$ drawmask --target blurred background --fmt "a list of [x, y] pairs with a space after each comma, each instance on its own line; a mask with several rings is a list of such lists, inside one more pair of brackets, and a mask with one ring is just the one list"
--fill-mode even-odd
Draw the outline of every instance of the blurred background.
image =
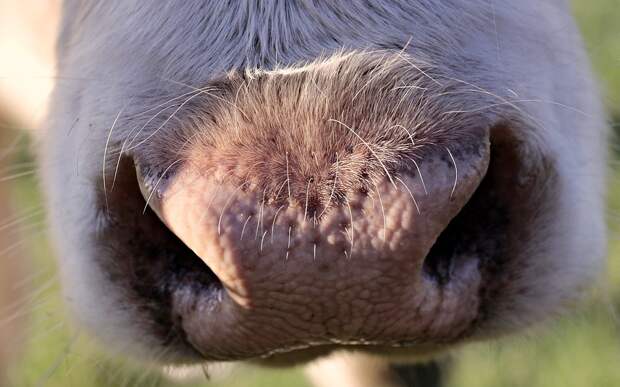
[[[22, 129], [32, 122], [18, 122], [11, 118], [11, 106], [0, 106], [0, 385], [20, 387], [25, 386], [176, 386], [169, 378], [163, 378], [157, 370], [147, 370], [107, 358], [88, 338], [71, 328], [64, 315], [53, 258], [44, 230], [44, 212], [37, 184], [33, 152], [36, 133]], [[454, 353], [445, 372], [448, 386], [494, 387], [499, 386], [598, 386], [620, 386], [620, 145], [614, 137], [610, 172], [608, 221], [610, 232], [609, 261], [605, 276], [592, 294], [589, 302], [573, 313], [524, 337], [510, 338], [494, 343], [474, 344]], [[615, 135], [620, 134], [620, 2], [616, 0], [574, 0], [573, 5], [595, 68], [599, 76]], [[201, 375], [193, 385], [258, 387], [306, 386], [301, 370], [265, 370], [244, 366], [223, 383], [208, 382]], [[34, 77], [26, 75], [38, 72], [25, 64], [19, 71], [23, 80], [20, 88], [33, 87], [48, 88], [52, 80], [48, 77]], [[5, 32], [11, 29], [0, 26], [0, 49], [13, 44]], [[7, 1], [0, 0], [0, 13], [13, 12], [6, 8]], [[50, 16], [38, 6], [37, 18]], [[53, 38], [53, 31], [46, 31], [44, 36]], [[7, 76], [0, 71], [0, 81]], [[6, 53], [0, 52], [0, 63]]]

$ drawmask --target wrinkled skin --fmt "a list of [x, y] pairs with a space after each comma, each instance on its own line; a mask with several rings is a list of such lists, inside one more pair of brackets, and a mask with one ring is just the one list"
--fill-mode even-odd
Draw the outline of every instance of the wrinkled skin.
[[463, 342], [515, 332], [554, 315], [579, 298], [596, 277], [604, 252], [603, 200], [606, 133], [604, 119], [578, 34], [563, 2], [506, 2], [427, 0], [401, 4], [353, 2], [336, 6], [329, 2], [280, 2], [274, 0], [234, 7], [219, 1], [148, 5], [142, 2], [66, 2], [58, 49], [58, 76], [87, 78], [93, 81], [55, 85], [43, 162], [43, 177], [67, 299], [78, 321], [115, 350], [167, 364], [254, 359], [265, 364], [292, 364], [343, 351], [372, 354], [385, 359], [413, 359], [445, 350]]

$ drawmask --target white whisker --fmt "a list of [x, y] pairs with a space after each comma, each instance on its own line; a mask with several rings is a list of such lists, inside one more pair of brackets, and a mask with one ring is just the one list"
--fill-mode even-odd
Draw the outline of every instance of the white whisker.
[[379, 187], [375, 184], [374, 183], [375, 188], [379, 201], [381, 211], [383, 219], [383, 240], [384, 244], [386, 242], [387, 230], [387, 222], [384, 205], [380, 194]]
[[289, 226], [288, 231], [288, 236], [287, 249], [286, 253], [285, 260], [287, 260], [289, 256], [290, 246], [291, 246], [291, 242], [292, 226]]
[[159, 185], [168, 172], [173, 166], [182, 161], [180, 158], [172, 163], [162, 172], [157, 181], [155, 185], [150, 191], [151, 191], [148, 196], [145, 203], [142, 213], [145, 214], [153, 195], [157, 190]]
[[352, 256], [354, 244], [354, 223], [352, 209], [349, 200], [346, 200], [347, 207], [349, 212], [350, 220], [350, 228], [351, 232], [350, 239], [350, 253], [348, 258], [350, 259]]
[[257, 222], [256, 230], [255, 239], [258, 238], [259, 231], [259, 227], [262, 232], [263, 222], [263, 215], [265, 202], [265, 198], [267, 187], [265, 187], [263, 191], [262, 197], [261, 204], [259, 208], [259, 218]]
[[104, 149], [102, 165], [102, 179], [104, 195], [105, 200], [106, 208], [109, 212], [109, 204], [107, 195], [106, 178], [107, 153], [110, 141], [112, 136], [113, 130], [116, 124], [122, 113], [124, 108], [119, 111], [114, 120], [109, 130]]
[[275, 231], [275, 227], [277, 218], [280, 212], [285, 206], [286, 205], [281, 205], [277, 210], [275, 214], [272, 222], [271, 233], [271, 242], [273, 245], [273, 240]]
[[304, 212], [303, 223], [305, 224], [307, 217], [308, 208], [309, 192], [309, 188], [311, 180], [308, 180], [306, 192], [305, 201]]
[[288, 196], [289, 202], [291, 199], [291, 187], [290, 182], [289, 165], [288, 150], [286, 153], [286, 170], [287, 180], [288, 192]]
[[243, 237], [246, 227], [248, 223], [252, 217], [252, 215], [249, 215], [243, 225], [242, 228], [240, 236], [240, 242], [243, 238]]
[[456, 162], [449, 148], [446, 147], [445, 149], [446, 149], [451, 158], [455, 168], [455, 173], [454, 184], [450, 195], [450, 199], [452, 199], [452, 198], [457, 186], [458, 176], [458, 170]]
[[37, 172], [34, 170], [28, 170], [30, 171], [21, 172], [1, 177], [0, 178], [0, 183], [18, 179], [20, 178], [34, 175]]
[[262, 235], [260, 245], [260, 252], [264, 251], [263, 250], [263, 246], [265, 237], [268, 232], [268, 230], [265, 230]]
[[338, 153], [336, 153], [336, 167], [334, 180], [329, 198], [323, 209], [319, 215], [318, 217], [321, 218], [321, 217], [328, 209], [331, 204], [337, 183], [338, 177], [338, 172], [339, 164]]
[[411, 198], [418, 213], [419, 215], [420, 213], [420, 209], [416, 200], [412, 192], [406, 184], [401, 178], [397, 177], [396, 179], [403, 185], [408, 192]]
[[371, 153], [377, 160], [383, 169], [393, 186], [396, 187], [396, 185], [392, 177], [387, 168], [381, 159], [372, 148], [368, 142], [367, 142], [352, 128], [338, 120], [330, 118], [328, 121], [335, 122], [345, 127], [356, 137], [364, 144]]

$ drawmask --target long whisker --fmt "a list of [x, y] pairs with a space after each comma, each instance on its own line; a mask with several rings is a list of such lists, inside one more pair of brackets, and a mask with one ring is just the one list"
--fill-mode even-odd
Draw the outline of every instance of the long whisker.
[[309, 192], [309, 188], [311, 181], [309, 178], [307, 185], [306, 193], [304, 210], [304, 214], [303, 223], [305, 224], [307, 217], [308, 210]]
[[362, 138], [355, 130], [342, 122], [338, 120], [330, 118], [328, 121], [337, 123], [343, 126], [349, 130], [352, 134], [360, 140], [377, 160], [386, 174], [392, 184], [396, 189], [396, 185], [390, 173], [386, 166], [381, 159], [372, 148], [369, 143]]
[[50, 296], [44, 297], [36, 301], [24, 306], [19, 308], [12, 313], [7, 315], [2, 316], [0, 320], [0, 328], [2, 328], [6, 325], [20, 318], [28, 315], [34, 311], [42, 308], [49, 305], [50, 301]]
[[336, 167], [334, 181], [332, 187], [332, 188], [328, 201], [321, 212], [318, 217], [321, 218], [321, 217], [328, 209], [331, 204], [337, 183], [338, 179], [338, 174], [339, 162], [338, 153], [336, 153]]
[[243, 238], [243, 237], [246, 227], [248, 223], [252, 217], [252, 215], [249, 215], [243, 225], [242, 228], [240, 236], [240, 242]]
[[348, 210], [350, 218], [350, 228], [351, 232], [350, 239], [350, 250], [349, 257], [347, 258], [351, 259], [354, 245], [354, 223], [352, 209], [350, 203], [348, 199], [345, 201], [348, 208]]
[[19, 225], [24, 222], [43, 213], [43, 206], [36, 206], [32, 208], [23, 212], [19, 215], [15, 217], [12, 217], [6, 220], [5, 223], [0, 224], [0, 231]]
[[[351, 101], [355, 101], [360, 94], [378, 77], [382, 75], [381, 71], [375, 71], [373, 75], [366, 81], [354, 95], [351, 100]], [[383, 62], [384, 57], [385, 59], [385, 54], [384, 54], [379, 61]]]
[[292, 226], [289, 226], [288, 231], [288, 236], [287, 249], [285, 257], [285, 260], [288, 260], [291, 243]]
[[286, 170], [287, 180], [288, 192], [288, 196], [289, 202], [291, 199], [291, 189], [290, 180], [289, 163], [288, 150], [286, 153]]
[[375, 182], [374, 187], [375, 185], [375, 190], [377, 194], [379, 201], [381, 211], [383, 219], [383, 240], [384, 244], [386, 242], [387, 230], [387, 222], [384, 205], [382, 199], [379, 189], [379, 188]]
[[[19, 134], [12, 140], [10, 144], [6, 145], [5, 149], [0, 152], [0, 161], [1, 161], [10, 156], [14, 154], [20, 150], [20, 144], [27, 136], [25, 131]], [[4, 128], [8, 126], [0, 125], [0, 128]]]
[[[220, 97], [213, 93], [207, 92], [206, 94], [220, 101], [230, 105], [236, 109], [241, 113], [247, 118], [247, 114], [236, 104], [238, 100], [236, 96], [234, 103], [224, 98]], [[216, 90], [212, 87], [199, 88], [183, 82], [166, 78], [161, 78], [172, 83], [174, 83], [190, 88], [195, 91], [199, 91]]]
[[280, 212], [285, 206], [286, 205], [281, 205], [277, 210], [275, 214], [272, 222], [271, 233], [271, 242], [273, 245], [273, 241], [275, 228], [277, 218]]
[[422, 174], [419, 166], [417, 162], [413, 158], [409, 157], [406, 157], [411, 161], [412, 161], [418, 173], [425, 195], [428, 195], [428, 191]]
[[261, 204], [259, 208], [259, 218], [257, 222], [256, 232], [255, 237], [255, 239], [258, 238], [259, 231], [259, 227], [262, 232], [263, 220], [263, 216], [265, 201], [265, 199], [267, 187], [265, 187], [263, 191], [262, 197]]
[[522, 114], [534, 123], [538, 125], [542, 128], [546, 128], [543, 122], [538, 119], [507, 99], [502, 97], [501, 96], [486, 89], [470, 82], [460, 79], [447, 76], [442, 76], [449, 80], [464, 84], [471, 87], [476, 90], [469, 90], [472, 92], [476, 92], [482, 94], [488, 95], [513, 108]]
[[[149, 124], [161, 114], [167, 110], [177, 106], [176, 104], [171, 104], [163, 107], [149, 118], [142, 126], [135, 126], [126, 136], [121, 147], [121, 150], [128, 150], [125, 148], [132, 148], [133, 143]], [[195, 92], [189, 93], [193, 95], [196, 93]]]
[[[32, 240], [32, 238], [38, 235], [43, 234], [47, 231], [44, 227], [43, 229], [44, 222], [38, 222], [28, 225], [28, 229], [35, 229], [35, 231], [30, 231], [30, 235], [19, 240], [7, 246], [0, 251], [0, 258], [12, 251], [16, 249], [20, 246]], [[36, 231], [36, 227], [43, 227]]]
[[102, 179], [104, 195], [105, 200], [106, 208], [109, 212], [109, 204], [107, 195], [106, 178], [107, 153], [110, 141], [112, 136], [113, 130], [120, 117], [122, 113], [124, 108], [119, 111], [114, 120], [110, 128], [106, 141], [104, 149], [102, 165]]
[[454, 183], [450, 196], [451, 200], [452, 198], [457, 186], [458, 176], [458, 170], [456, 162], [449, 148], [446, 147], [445, 150], [446, 149], [450, 157], [451, 158], [455, 168], [455, 174]]
[[429, 79], [436, 84], [440, 86], [442, 86], [442, 84], [414, 63], [405, 55], [401, 54], [398, 54], [399, 57], [406, 61], [409, 65]]
[[157, 181], [155, 185], [151, 190], [146, 200], [146, 202], [142, 213], [145, 214], [147, 209], [149, 205], [149, 203], [154, 193], [156, 192], [159, 185], [168, 172], [173, 166], [182, 161], [182, 159], [178, 159], [172, 163], [162, 172]]
[[156, 129], [143, 139], [136, 144], [130, 146], [126, 151], [131, 151], [139, 147], [150, 139], [166, 126], [173, 117], [188, 103], [199, 95], [208, 94], [206, 91], [199, 91], [189, 97], [175, 109], [163, 123], [159, 125]]
[[418, 214], [420, 214], [420, 209], [416, 200], [412, 192], [403, 180], [399, 177], [395, 178], [403, 185], [408, 192], [411, 197]]
[[[129, 137], [135, 132], [138, 127], [136, 125], [125, 137], [122, 144], [120, 149], [118, 152], [118, 157], [116, 162], [111, 191], [113, 191], [115, 187], [118, 173], [123, 154], [125, 154], [126, 149], [125, 149], [128, 143]], [[171, 105], [161, 110], [151, 117], [142, 127], [138, 132], [139, 133], [154, 119], [162, 112], [175, 105]], [[135, 140], [135, 136], [131, 141]]]
[[390, 129], [395, 128], [400, 128], [405, 131], [409, 138], [413, 147], [414, 147], [415, 150], [416, 145], [412, 134], [407, 128], [399, 124], [395, 124], [390, 127]]
[[28, 171], [20, 172], [0, 177], [0, 183], [18, 179], [24, 177], [30, 176], [35, 174], [36, 170], [33, 169]]
[[268, 230], [265, 230], [262, 235], [260, 243], [260, 252], [264, 251], [263, 250], [264, 241], [265, 237], [268, 232]]

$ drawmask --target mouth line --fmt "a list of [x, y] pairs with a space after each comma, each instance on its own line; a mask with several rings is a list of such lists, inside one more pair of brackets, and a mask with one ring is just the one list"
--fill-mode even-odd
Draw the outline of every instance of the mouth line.
[[[298, 362], [300, 358], [305, 362], [338, 350], [350, 350], [374, 353], [393, 352], [407, 354], [406, 350], [423, 348], [425, 351], [448, 347], [459, 341], [460, 337], [447, 340], [423, 340], [419, 339], [383, 340], [367, 340], [359, 339], [343, 340], [332, 338], [320, 340], [305, 340], [299, 343], [289, 344], [257, 351], [249, 355], [236, 355], [232, 354], [222, 355], [207, 354], [204, 349], [190, 338], [186, 336], [183, 342], [196, 354], [188, 361], [252, 361], [265, 364], [280, 363], [288, 364]], [[292, 354], [292, 358], [287, 357]]]
[[[204, 353], [201, 348], [190, 340], [186, 341], [201, 357], [204, 360], [230, 361], [251, 360], [259, 361], [264, 360], [270, 360], [282, 355], [295, 354], [302, 354], [308, 352], [323, 352], [327, 353], [337, 350], [343, 350], [350, 349], [370, 352], [385, 349], [399, 349], [412, 348], [417, 346], [430, 344], [419, 341], [409, 341], [405, 340], [397, 342], [350, 340], [324, 339], [326, 340], [312, 341], [284, 346], [258, 353], [250, 357], [223, 357], [215, 359], [211, 356]], [[448, 344], [450, 343], [431, 343], [434, 345]]]

